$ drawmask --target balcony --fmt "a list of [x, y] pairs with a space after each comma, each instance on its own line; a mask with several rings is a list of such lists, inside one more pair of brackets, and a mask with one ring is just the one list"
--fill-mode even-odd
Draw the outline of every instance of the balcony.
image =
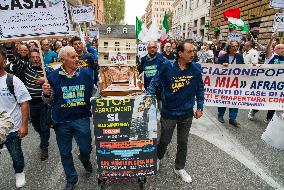
[[98, 48], [99, 52], [106, 53], [112, 51], [117, 51], [115, 50], [119, 48], [119, 51], [122, 52], [133, 53], [137, 53], [137, 48], [135, 47], [118, 46], [109, 46], [103, 47], [105, 46], [99, 46]]

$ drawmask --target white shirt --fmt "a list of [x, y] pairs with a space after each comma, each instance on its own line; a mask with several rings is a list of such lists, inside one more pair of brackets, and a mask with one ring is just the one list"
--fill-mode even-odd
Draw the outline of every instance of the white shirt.
[[12, 95], [8, 89], [6, 82], [7, 74], [1, 77], [0, 78], [0, 107], [9, 114], [12, 119], [13, 125], [14, 123], [14, 128], [9, 133], [13, 132], [18, 131], [22, 124], [22, 116], [21, 109], [19, 104], [27, 101], [31, 100], [31, 97], [23, 82], [18, 78], [14, 76], [13, 78], [14, 90], [16, 98]]
[[259, 54], [256, 50], [252, 48], [252, 50], [251, 48], [248, 52], [244, 52], [243, 55], [244, 60], [245, 64], [258, 64], [259, 60], [258, 61], [259, 57]]
[[[236, 60], [235, 56], [229, 56], [229, 64], [236, 64]], [[235, 59], [234, 60], [234, 58], [235, 58]]]

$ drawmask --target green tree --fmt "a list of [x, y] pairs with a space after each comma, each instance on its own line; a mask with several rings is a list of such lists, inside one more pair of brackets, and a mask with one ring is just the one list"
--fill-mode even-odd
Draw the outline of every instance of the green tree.
[[104, 0], [104, 9], [105, 13], [104, 15], [106, 24], [118, 24], [122, 21], [124, 20], [125, 16], [125, 0]]

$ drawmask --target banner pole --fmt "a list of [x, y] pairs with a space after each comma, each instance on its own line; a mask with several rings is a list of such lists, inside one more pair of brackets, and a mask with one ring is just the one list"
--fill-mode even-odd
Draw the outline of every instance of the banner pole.
[[41, 44], [38, 40], [37, 43], [37, 44], [39, 48], [40, 57], [41, 61], [41, 66], [42, 68], [45, 81], [45, 83], [48, 83], [47, 78], [47, 76], [44, 62], [43, 55], [42, 51]]

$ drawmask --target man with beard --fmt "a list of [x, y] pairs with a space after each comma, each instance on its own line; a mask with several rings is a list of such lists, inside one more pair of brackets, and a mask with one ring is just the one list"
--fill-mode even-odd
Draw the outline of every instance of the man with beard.
[[144, 72], [144, 87], [146, 91], [151, 81], [154, 77], [156, 74], [161, 63], [165, 62], [166, 60], [166, 58], [161, 54], [156, 51], [158, 51], [158, 47], [157, 42], [153, 41], [150, 41], [147, 46], [148, 54], [145, 56], [141, 58], [141, 62], [139, 66], [138, 64], [138, 70], [140, 74], [143, 72]]

